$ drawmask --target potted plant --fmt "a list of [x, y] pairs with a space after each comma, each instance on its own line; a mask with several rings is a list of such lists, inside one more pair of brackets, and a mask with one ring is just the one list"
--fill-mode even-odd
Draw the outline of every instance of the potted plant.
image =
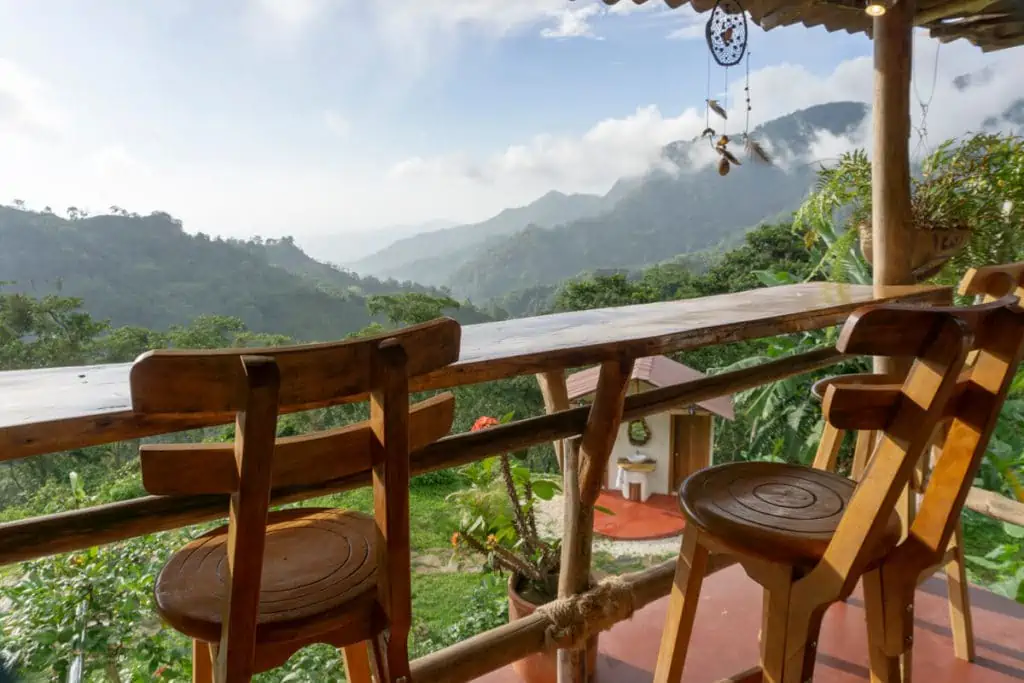
[[[1010, 241], [1017, 248], [1015, 221], [1019, 219], [1020, 178], [1019, 155], [1024, 141], [1016, 136], [982, 134], [943, 143], [924, 159], [917, 174], [911, 180], [911, 207], [912, 223], [907, 231], [905, 248], [909, 253], [914, 277], [919, 281], [936, 275], [950, 259], [957, 260], [957, 255], [982, 250], [985, 258], [973, 258], [975, 262], [1004, 261], [999, 246]], [[822, 262], [833, 267], [832, 278], [871, 281], [867, 270], [850, 258], [854, 244], [859, 242], [860, 252], [869, 265], [873, 259], [872, 236], [872, 193], [870, 160], [862, 150], [841, 155], [835, 165], [819, 170], [815, 189], [794, 216], [794, 228], [806, 231], [809, 244], [820, 237], [829, 250]], [[964, 264], [957, 263], [956, 278], [962, 274]], [[989, 233], [1009, 236], [993, 240]]]
[[[509, 621], [513, 622], [532, 614], [538, 607], [557, 599], [561, 547], [559, 539], [544, 539], [537, 528], [537, 501], [550, 499], [562, 489], [554, 477], [537, 473], [515, 462], [525, 457], [525, 452], [499, 454], [466, 466], [463, 471], [469, 481], [468, 487], [449, 495], [448, 499], [456, 505], [460, 513], [460, 528], [452, 535], [452, 545], [456, 552], [469, 551], [484, 557], [489, 568], [500, 573], [508, 573]], [[512, 666], [526, 683], [554, 683], [556, 679], [556, 652], [540, 652], [518, 661]], [[514, 417], [511, 413], [500, 419], [483, 415], [473, 425], [472, 432], [509, 422]], [[596, 637], [591, 650], [592, 659], [589, 670], [593, 672], [596, 661]]]

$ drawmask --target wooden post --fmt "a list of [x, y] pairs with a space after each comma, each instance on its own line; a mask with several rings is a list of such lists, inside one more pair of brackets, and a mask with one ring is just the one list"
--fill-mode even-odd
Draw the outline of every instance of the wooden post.
[[[875, 18], [873, 26], [874, 82], [872, 184], [872, 239], [874, 292], [877, 297], [883, 295], [887, 286], [912, 284], [911, 239], [912, 219], [909, 151], [913, 24], [916, 0], [897, 0], [884, 15]], [[901, 359], [875, 357], [873, 366], [876, 373], [903, 376], [909, 369], [909, 364]], [[914, 516], [915, 500], [913, 493], [907, 487], [896, 507], [906, 532]]]
[[[632, 359], [609, 361], [602, 364], [594, 402], [590, 409], [580, 445], [578, 484], [579, 492], [564, 491], [568, 503], [578, 494], [577, 513], [573, 516], [569, 515], [563, 531], [562, 554], [559, 582], [559, 598], [585, 592], [589, 589], [594, 515], [594, 508], [607, 467], [607, 462], [615, 442], [623, 416], [625, 397], [633, 366]], [[584, 683], [590, 678], [587, 669], [588, 654], [584, 646], [567, 656], [560, 655], [558, 661], [558, 679], [560, 683]]]
[[[580, 496], [579, 481], [579, 461], [580, 439], [574, 438], [568, 441], [564, 454], [563, 479], [564, 510], [563, 515], [563, 529], [579, 529]], [[557, 683], [572, 683], [572, 673], [579, 668], [579, 660], [585, 653], [579, 649], [574, 650], [562, 649], [557, 652]], [[561, 571], [559, 576], [558, 597], [563, 598], [571, 596], [575, 590], [570, 572]], [[561, 567], [571, 566], [576, 549], [570, 543], [563, 541], [561, 557]]]
[[[898, 0], [885, 14], [874, 19], [874, 64], [875, 78], [873, 120], [872, 196], [872, 226], [873, 282], [876, 296], [882, 296], [887, 286], [911, 284], [911, 229], [912, 223], [909, 146], [910, 130], [910, 95], [912, 64], [912, 33], [916, 0]], [[876, 373], [895, 369], [887, 359], [876, 359]]]
[[[536, 374], [537, 379], [542, 395], [546, 412], [550, 414], [570, 408], [565, 374], [563, 370], [557, 370]], [[565, 456], [563, 439], [552, 442], [560, 469]]]

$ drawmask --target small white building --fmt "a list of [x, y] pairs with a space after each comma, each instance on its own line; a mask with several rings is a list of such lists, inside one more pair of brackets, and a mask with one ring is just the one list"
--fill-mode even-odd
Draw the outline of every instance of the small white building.
[[[620, 425], [619, 433], [608, 463], [606, 488], [620, 490], [627, 499], [645, 501], [652, 494], [673, 494], [687, 475], [710, 464], [714, 438], [713, 417], [734, 420], [734, 412], [731, 397], [723, 396]], [[664, 356], [655, 356], [636, 360], [627, 394], [632, 394], [702, 378], [702, 373]], [[570, 375], [567, 379], [568, 399], [582, 404], [592, 401], [597, 387], [600, 368], [594, 367]]]

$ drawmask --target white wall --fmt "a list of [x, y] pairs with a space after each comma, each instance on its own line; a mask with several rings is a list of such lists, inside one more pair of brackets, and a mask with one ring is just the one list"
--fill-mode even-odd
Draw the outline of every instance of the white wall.
[[651, 432], [651, 439], [641, 447], [630, 444], [628, 434], [628, 423], [621, 423], [618, 436], [612, 450], [607, 470], [608, 475], [606, 487], [610, 489], [615, 487], [617, 472], [617, 461], [638, 450], [643, 454], [657, 463], [655, 471], [649, 474], [649, 485], [651, 494], [669, 494], [670, 457], [671, 417], [667, 412], [645, 418]]

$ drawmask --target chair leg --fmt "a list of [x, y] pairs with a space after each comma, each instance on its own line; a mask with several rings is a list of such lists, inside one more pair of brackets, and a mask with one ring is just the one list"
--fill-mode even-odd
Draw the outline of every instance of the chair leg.
[[874, 432], [863, 430], [859, 430], [857, 434], [855, 445], [854, 455], [851, 472], [851, 478], [855, 481], [861, 480], [870, 458], [874, 437]]
[[[906, 632], [907, 626], [904, 620], [913, 618], [912, 609], [908, 610], [904, 605], [891, 606], [887, 616], [886, 609], [886, 600], [881, 571], [876, 569], [865, 574], [862, 578], [868, 634], [869, 662], [871, 683], [910, 683], [912, 640], [903, 638], [902, 634]], [[892, 647], [894, 639], [900, 647]], [[899, 633], [898, 641], [893, 637]]]
[[827, 422], [825, 422], [817, 451], [812, 466], [817, 469], [833, 472], [835, 471], [838, 454], [843, 441], [844, 433]]
[[792, 567], [784, 565], [770, 565], [759, 570], [759, 580], [764, 587], [761, 641], [760, 645], [762, 677], [763, 683], [803, 683], [812, 680], [819, 634], [824, 610], [815, 608], [810, 610], [794, 591], [796, 576]]
[[366, 642], [364, 641], [341, 648], [345, 670], [348, 683], [371, 683], [372, 679], [368, 647]]
[[193, 639], [192, 666], [192, 683], [213, 683], [214, 680], [213, 675], [212, 654], [209, 644], [203, 641]]
[[385, 631], [376, 635], [370, 642], [371, 656], [369, 657], [372, 667], [373, 679], [380, 683], [401, 683], [403, 679], [407, 683], [410, 678], [407, 644], [408, 634], [398, 634]]
[[694, 524], [688, 523], [685, 528], [681, 549], [678, 559], [673, 587], [669, 599], [668, 611], [660, 645], [653, 683], [678, 683], [681, 679], [694, 622], [701, 587], [707, 567], [709, 552], [700, 542], [700, 533]]
[[773, 581], [774, 586], [764, 586], [763, 595], [762, 621], [760, 650], [760, 659], [763, 679], [764, 683], [783, 683], [786, 657], [786, 640], [792, 583], [789, 577], [780, 577], [779, 581]]
[[959, 659], [971, 662], [975, 659], [973, 627], [969, 591], [969, 584], [965, 567], [962, 524], [958, 520], [953, 535], [953, 557], [945, 566], [950, 613], [950, 620], [955, 656]]

